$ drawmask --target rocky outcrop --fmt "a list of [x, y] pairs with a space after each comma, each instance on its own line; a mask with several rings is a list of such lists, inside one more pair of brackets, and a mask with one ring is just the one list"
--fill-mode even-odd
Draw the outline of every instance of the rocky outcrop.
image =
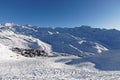
[[14, 48], [11, 50], [26, 57], [30, 57], [41, 56], [48, 56], [48, 53], [43, 50], [35, 49], [28, 49], [18, 48]]

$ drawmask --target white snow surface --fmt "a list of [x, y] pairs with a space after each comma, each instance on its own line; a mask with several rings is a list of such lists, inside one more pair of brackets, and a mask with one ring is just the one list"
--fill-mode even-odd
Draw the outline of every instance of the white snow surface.
[[30, 58], [18, 61], [10, 61], [2, 62], [0, 59], [0, 79], [3, 80], [120, 80], [120, 71], [101, 71], [94, 68], [94, 64], [89, 62], [87, 62], [79, 64], [73, 65], [68, 65], [64, 63], [70, 62], [73, 59], [78, 59], [78, 57], [74, 56], [58, 56], [56, 57], [42, 57]]
[[48, 31], [48, 34], [51, 35], [55, 34], [59, 34], [59, 32], [54, 32]]
[[94, 44], [97, 44], [93, 47], [96, 48], [98, 51], [98, 53], [102, 53], [102, 51], [107, 51], [109, 50], [105, 47], [97, 43]]
[[77, 43], [81, 44], [88, 41], [84, 40], [81, 40]]
[[55, 33], [48, 31], [49, 34], [52, 35]]
[[70, 47], [80, 52], [81, 53], [83, 53], [83, 51], [82, 51], [76, 47], [70, 44], [69, 45]]
[[20, 55], [15, 53], [10, 50], [9, 49], [8, 47], [1, 44], [0, 45], [0, 61], [6, 61], [13, 60], [17, 60], [24, 59], [24, 57]]
[[[0, 80], [120, 80], [120, 71], [104, 71], [98, 70], [95, 68], [95, 64], [91, 62], [80, 62], [78, 61], [82, 58], [76, 56], [70, 55], [65, 56], [61, 56], [45, 57], [44, 57], [26, 58], [13, 52], [9, 49], [10, 48], [1, 44], [0, 45]], [[72, 61], [73, 60], [75, 60], [79, 62], [80, 63], [75, 64], [74, 63], [66, 64]]]

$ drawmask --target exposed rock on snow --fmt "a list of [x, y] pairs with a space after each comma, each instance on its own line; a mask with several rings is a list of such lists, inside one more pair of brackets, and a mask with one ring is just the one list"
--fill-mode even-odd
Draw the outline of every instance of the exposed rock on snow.
[[45, 52], [44, 50], [34, 49], [26, 49], [18, 48], [14, 48], [11, 50], [26, 57], [30, 57], [41, 56], [49, 56], [49, 53]]

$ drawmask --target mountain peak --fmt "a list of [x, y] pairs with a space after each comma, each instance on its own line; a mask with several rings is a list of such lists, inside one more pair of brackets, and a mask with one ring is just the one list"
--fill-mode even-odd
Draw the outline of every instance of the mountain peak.
[[14, 25], [14, 23], [5, 23], [4, 26], [10, 27]]

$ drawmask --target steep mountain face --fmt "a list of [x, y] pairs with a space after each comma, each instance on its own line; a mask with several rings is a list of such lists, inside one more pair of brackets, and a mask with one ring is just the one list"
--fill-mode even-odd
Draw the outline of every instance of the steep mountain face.
[[[6, 24], [2, 24], [0, 27], [0, 43], [3, 43], [4, 40], [5, 45], [9, 45], [6, 43], [8, 42], [12, 44], [17, 44], [15, 45], [21, 47], [37, 48], [42, 47], [44, 44], [48, 47], [44, 47], [46, 50], [47, 48], [49, 52], [51, 49], [55, 52], [66, 53], [78, 55], [89, 55], [99, 53], [113, 49], [118, 49], [120, 48], [120, 44], [117, 43], [120, 43], [120, 31], [114, 30], [108, 30], [104, 29], [92, 28], [88, 26], [77, 27], [73, 28], [44, 28], [35, 26], [27, 25], [18, 25], [7, 23]], [[37, 43], [39, 43], [43, 42], [41, 41], [45, 42], [43, 45]], [[7, 33], [7, 37], [5, 37], [6, 35]], [[12, 46], [12, 47], [14, 46], [10, 45], [8, 46]], [[19, 43], [20, 41], [21, 43], [21, 44]], [[48, 45], [49, 43], [50, 45]], [[49, 46], [51, 45], [51, 47]]]

